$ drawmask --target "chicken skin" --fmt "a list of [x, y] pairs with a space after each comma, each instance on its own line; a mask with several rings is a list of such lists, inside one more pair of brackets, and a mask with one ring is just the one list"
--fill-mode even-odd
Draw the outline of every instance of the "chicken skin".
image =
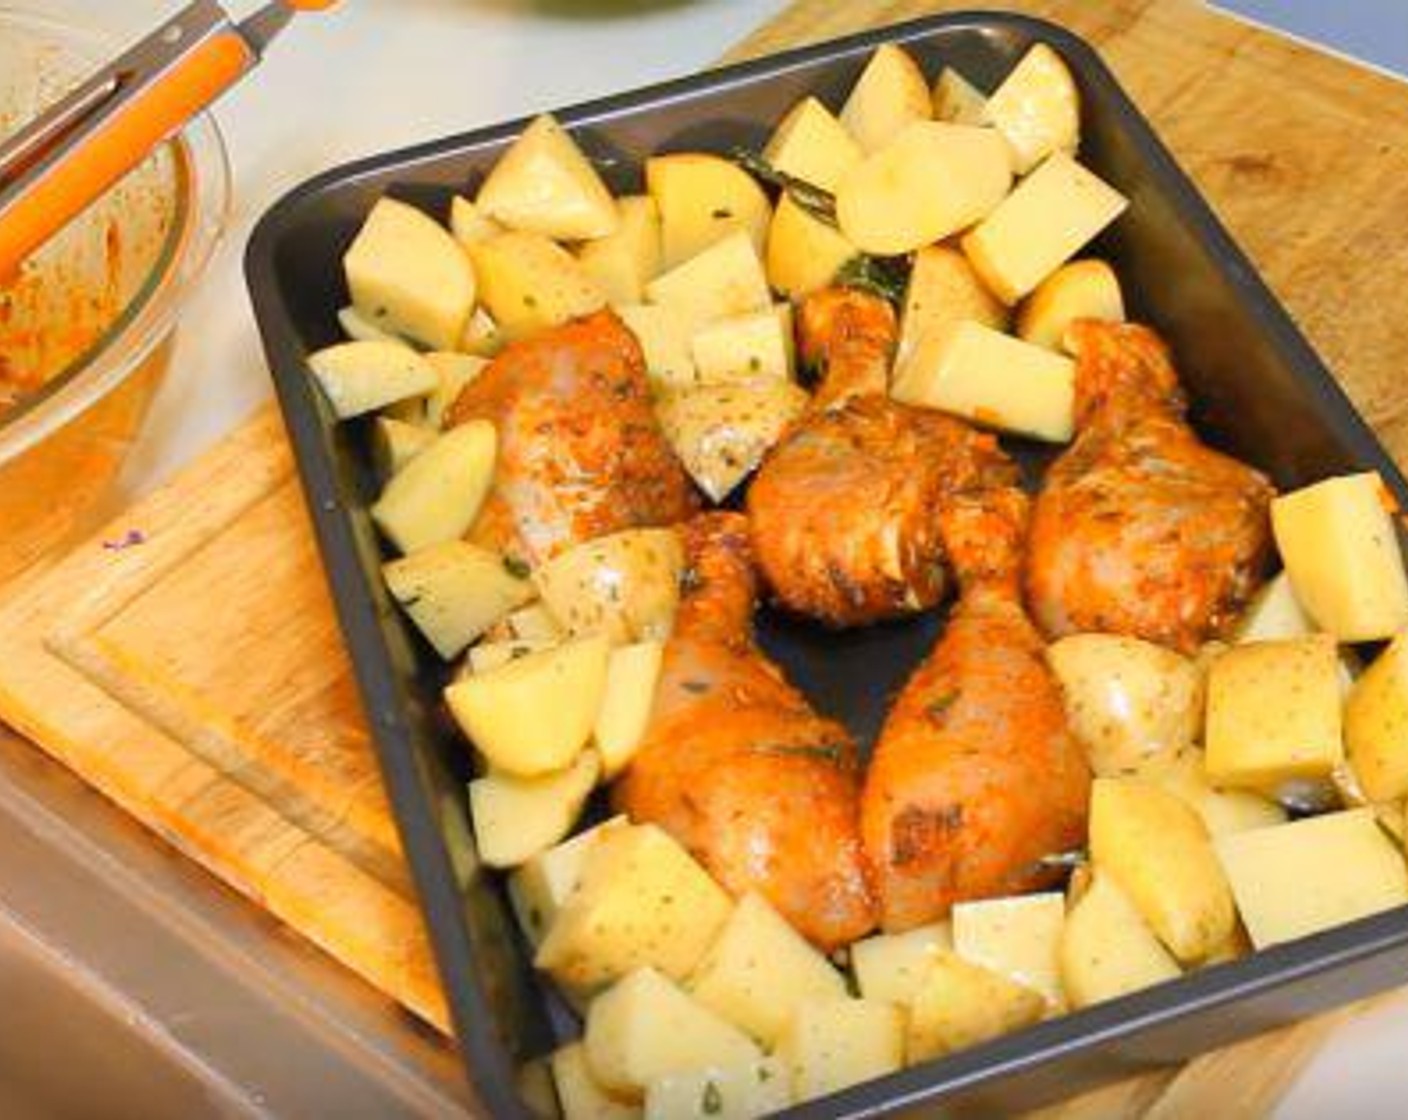
[[746, 521], [740, 514], [723, 512], [700, 515], [681, 527], [688, 563], [674, 631], [667, 645], [651, 721], [643, 744], [613, 790], [614, 804], [637, 822], [654, 822], [682, 842], [733, 895], [757, 890], [806, 937], [826, 951], [850, 942], [874, 928], [874, 916], [863, 868], [858, 827], [858, 765], [854, 744], [841, 726], [819, 716], [754, 644], [751, 627], [757, 594]]
[[1090, 630], [1132, 635], [1190, 653], [1233, 621], [1256, 587], [1269, 551], [1269, 506], [1274, 489], [1259, 471], [1203, 445], [1185, 421], [1185, 401], [1165, 344], [1150, 330], [1139, 325], [1081, 321], [1072, 326], [1070, 337], [1078, 355], [1076, 379], [1077, 439], [1050, 469], [1034, 509], [1026, 594], [1035, 619], [1049, 637]]
[[655, 419], [642, 354], [636, 339], [614, 314], [603, 311], [547, 331], [509, 347], [460, 393], [447, 418], [451, 427], [477, 418], [494, 422], [498, 435], [498, 457], [493, 488], [470, 536], [474, 541], [535, 565], [583, 541], [628, 528], [672, 525], [697, 509], [696, 494]]
[[953, 496], [939, 513], [940, 531], [960, 588], [960, 598], [935, 649], [907, 683], [887, 718], [866, 777], [862, 799], [862, 834], [884, 930], [897, 933], [943, 918], [956, 902], [1029, 891], [1055, 883], [1063, 872], [1041, 858], [1084, 844], [1090, 776], [1082, 749], [1067, 728], [1061, 691], [1044, 658], [1044, 643], [1023, 609], [1020, 582], [1021, 556], [1029, 518], [1029, 499], [1014, 486]]
[[799, 316], [801, 353], [823, 366], [824, 374], [811, 411], [767, 457], [749, 489], [747, 505], [758, 564], [779, 606], [834, 627], [856, 626], [929, 608], [941, 601], [947, 587], [943, 551], [933, 512], [946, 493], [1009, 477], [1012, 470], [993, 437], [941, 413], [897, 404], [886, 395], [888, 368], [895, 342], [895, 317], [888, 303], [878, 297], [846, 289], [827, 289], [806, 299]]

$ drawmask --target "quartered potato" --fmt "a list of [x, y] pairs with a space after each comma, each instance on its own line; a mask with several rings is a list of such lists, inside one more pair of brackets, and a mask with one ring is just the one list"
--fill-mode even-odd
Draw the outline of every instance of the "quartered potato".
[[669, 527], [626, 530], [577, 545], [535, 569], [534, 578], [544, 603], [560, 626], [570, 635], [603, 634], [614, 644], [646, 639], [665, 639], [669, 636], [679, 596], [679, 580], [683, 565], [683, 551], [677, 532]]
[[486, 214], [479, 205], [462, 196], [456, 195], [451, 202], [450, 220], [449, 224], [451, 235], [466, 249], [473, 244], [505, 232], [504, 226]]
[[896, 934], [876, 934], [856, 942], [851, 947], [851, 965], [861, 995], [867, 999], [906, 1006], [939, 950], [951, 950], [953, 946], [951, 923], [946, 920]]
[[570, 832], [599, 776], [601, 763], [594, 752], [587, 750], [563, 771], [525, 778], [504, 773], [492, 773], [469, 783], [468, 792], [471, 817], [481, 861], [489, 867], [516, 867], [559, 843]]
[[759, 380], [791, 380], [793, 376], [794, 352], [792, 313], [790, 304], [780, 304], [770, 309], [716, 322], [698, 331], [690, 342], [693, 360], [700, 384], [733, 384], [755, 382]]
[[776, 170], [831, 192], [835, 191], [843, 175], [863, 157], [863, 151], [842, 123], [818, 99], [809, 96], [797, 103], [780, 122], [762, 153], [764, 159]]
[[538, 639], [528, 640], [517, 638], [492, 641], [483, 641], [471, 647], [467, 653], [462, 675], [484, 673], [527, 655], [559, 644], [557, 640], [546, 641]]
[[339, 324], [350, 341], [402, 341], [392, 333], [379, 327], [360, 314], [354, 306], [349, 305], [340, 309], [337, 314]]
[[505, 620], [509, 631], [514, 638], [522, 641], [539, 642], [545, 645], [555, 645], [568, 635], [545, 604], [538, 602], [512, 612]]
[[428, 427], [399, 420], [386, 416], [377, 416], [373, 430], [372, 439], [372, 455], [378, 474], [383, 480], [395, 473], [411, 459], [435, 440], [437, 434]]
[[770, 308], [772, 300], [758, 251], [750, 235], [742, 230], [731, 233], [647, 284], [647, 296], [651, 302], [672, 308], [685, 320], [690, 335], [698, 328], [716, 320]]
[[1046, 1012], [1047, 1001], [1040, 992], [981, 965], [964, 960], [955, 953], [940, 950], [909, 1004], [906, 1050], [907, 1061], [912, 1064], [939, 1057], [985, 1042], [1038, 1022]]
[[866, 153], [878, 150], [890, 142], [912, 122], [928, 120], [932, 111], [928, 83], [920, 67], [906, 51], [892, 44], [883, 44], [873, 53], [840, 113], [840, 122]]
[[561, 1048], [553, 1053], [551, 1060], [553, 1080], [563, 1120], [640, 1120], [641, 1113], [638, 1105], [612, 1096], [594, 1080], [587, 1065], [583, 1043], [577, 1042]]
[[551, 115], [537, 117], [496, 163], [478, 193], [477, 204], [484, 214], [509, 228], [554, 238], [572, 240], [603, 237], [616, 231], [619, 219], [615, 203], [597, 173], [575, 143]]
[[1128, 897], [1109, 874], [1096, 874], [1066, 919], [1059, 950], [1062, 985], [1072, 1008], [1078, 1009], [1137, 991], [1182, 975], [1178, 963], [1163, 946]]
[[1408, 634], [1400, 633], [1352, 686], [1344, 714], [1344, 733], [1349, 762], [1365, 796], [1372, 802], [1392, 801], [1408, 795]]
[[760, 185], [735, 163], [716, 155], [704, 153], [679, 153], [647, 159], [645, 169], [647, 190], [659, 208], [663, 265], [668, 270], [692, 258], [736, 231], [744, 233], [760, 254], [772, 208]]
[[644, 1120], [749, 1120], [781, 1111], [793, 1103], [789, 1072], [778, 1058], [769, 1057], [744, 1063], [721, 1065], [664, 1075], [652, 1081], [647, 1088], [644, 1103]]
[[588, 854], [602, 838], [617, 829], [629, 826], [625, 816], [617, 816], [529, 857], [508, 878], [509, 897], [520, 926], [533, 945], [539, 945], [562, 907], [578, 886]]
[[787, 194], [783, 194], [776, 207], [768, 234], [766, 249], [766, 273], [768, 283], [781, 294], [798, 301], [815, 291], [831, 284], [843, 266], [858, 255], [858, 249], [835, 228], [810, 214]]
[[954, 953], [968, 962], [980, 965], [1038, 992], [1045, 998], [1048, 1015], [1058, 1012], [1066, 1006], [1059, 971], [1059, 952], [1066, 915], [1064, 896], [1059, 891], [966, 902], [954, 905], [951, 917]]
[[987, 101], [984, 119], [1003, 134], [1011, 146], [1017, 174], [1025, 174], [1050, 155], [1057, 152], [1073, 155], [1079, 146], [1080, 113], [1079, 96], [1072, 74], [1058, 54], [1047, 45], [1039, 43], [1032, 47]]
[[484, 277], [480, 292], [481, 299], [501, 332], [512, 341], [601, 309], [606, 304], [606, 295], [577, 258], [542, 234], [513, 231], [471, 244], [469, 251], [479, 273]]
[[1048, 276], [1022, 304], [1017, 321], [1017, 333], [1024, 340], [1053, 349], [1061, 349], [1066, 330], [1077, 319], [1091, 319], [1122, 323], [1125, 319], [1123, 299], [1118, 279], [1108, 263], [1095, 257], [1067, 263]]
[[872, 999], [809, 998], [797, 1006], [775, 1052], [790, 1074], [794, 1099], [800, 1102], [835, 1092], [899, 1070], [904, 1062], [904, 1014], [896, 1005]]
[[980, 125], [987, 123], [985, 110], [987, 97], [952, 66], [943, 69], [934, 84], [931, 92], [933, 119], [957, 124]]
[[497, 450], [497, 436], [493, 424], [486, 421], [472, 421], [442, 433], [393, 476], [370, 511], [379, 529], [405, 554], [433, 545], [462, 537], [475, 520], [492, 484]]
[[662, 262], [660, 217], [655, 200], [648, 196], [632, 196], [618, 199], [619, 226], [612, 234], [583, 244], [577, 251], [578, 260], [613, 305], [640, 303], [643, 298], [645, 285], [659, 273]]
[[489, 365], [488, 359], [473, 355], [455, 352], [436, 351], [425, 355], [426, 360], [436, 372], [439, 385], [426, 397], [426, 421], [433, 428], [441, 428], [450, 409], [464, 388], [478, 377]]
[[657, 390], [694, 385], [698, 380], [691, 353], [690, 342], [692, 323], [688, 317], [675, 308], [667, 305], [630, 304], [616, 307], [615, 311], [640, 344], [649, 377]]
[[1139, 774], [1173, 794], [1198, 813], [1211, 836], [1216, 837], [1240, 831], [1283, 823], [1286, 819], [1286, 811], [1277, 801], [1260, 793], [1240, 789], [1215, 787], [1207, 777], [1202, 752], [1192, 747], [1171, 758], [1156, 757]]
[[1006, 328], [1008, 317], [1007, 307], [987, 290], [962, 252], [948, 245], [925, 246], [915, 253], [901, 314], [901, 333], [895, 357], [896, 369], [903, 366], [925, 336], [939, 333], [966, 319], [999, 330]]
[[602, 760], [604, 780], [611, 780], [626, 767], [643, 741], [653, 707], [664, 651], [662, 640], [647, 640], [613, 648], [608, 666], [605, 692], [593, 733], [593, 741]]
[[439, 380], [433, 368], [415, 350], [400, 341], [354, 341], [337, 344], [314, 352], [308, 358], [309, 367], [337, 417], [345, 419], [378, 409], [397, 401], [424, 396], [436, 388]]

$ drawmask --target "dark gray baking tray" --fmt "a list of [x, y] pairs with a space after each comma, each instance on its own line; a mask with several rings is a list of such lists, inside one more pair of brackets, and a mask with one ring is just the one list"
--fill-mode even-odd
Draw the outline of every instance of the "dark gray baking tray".
[[[380, 549], [367, 509], [377, 490], [363, 425], [337, 425], [306, 370], [306, 354], [340, 338], [334, 311], [346, 301], [339, 259], [372, 202], [386, 191], [444, 217], [451, 193], [471, 189], [525, 122], [517, 121], [353, 164], [318, 177], [281, 200], [257, 226], [246, 257], [249, 286], [342, 625], [439, 963], [468, 1073], [494, 1117], [526, 1114], [517, 1086], [520, 1063], [549, 1051], [575, 1024], [533, 975], [496, 876], [476, 869], [464, 795], [467, 751], [439, 708], [443, 668], [393, 608], [379, 578]], [[1076, 74], [1083, 94], [1083, 160], [1129, 195], [1133, 206], [1097, 248], [1116, 260], [1135, 317], [1152, 323], [1173, 342], [1203, 435], [1292, 487], [1344, 470], [1376, 469], [1405, 506], [1408, 490], [1386, 453], [1095, 53], [1079, 39], [1052, 25], [1013, 15], [974, 12], [917, 21], [566, 109], [559, 114], [615, 190], [639, 189], [641, 160], [659, 151], [760, 145], [790, 104], [809, 92], [836, 108], [876, 44], [898, 41], [914, 52], [931, 75], [948, 63], [990, 89], [1037, 40], [1057, 48]], [[1201, 972], [801, 1106], [796, 1115], [967, 1114], [1027, 1108], [1209, 1049], [1408, 979], [1408, 907]], [[767, 647], [823, 707], [869, 741], [892, 691], [927, 649], [940, 625], [936, 617], [837, 636], [772, 618], [764, 611], [760, 622]]]

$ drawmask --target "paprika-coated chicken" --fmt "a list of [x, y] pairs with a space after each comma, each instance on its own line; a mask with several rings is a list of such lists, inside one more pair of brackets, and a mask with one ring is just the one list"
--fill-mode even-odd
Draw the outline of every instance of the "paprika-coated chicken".
[[1012, 471], [993, 438], [950, 416], [897, 403], [887, 396], [887, 377], [896, 337], [895, 316], [885, 299], [854, 290], [832, 287], [806, 298], [799, 315], [799, 351], [823, 370], [812, 409], [768, 455], [749, 489], [747, 505], [758, 564], [775, 600], [786, 609], [836, 627], [856, 626], [933, 607], [942, 599], [946, 585], [943, 551], [934, 514], [945, 494]]
[[612, 312], [603, 311], [549, 330], [506, 348], [456, 399], [447, 421], [452, 426], [477, 418], [494, 422], [499, 439], [493, 487], [470, 536], [474, 541], [535, 565], [583, 541], [628, 528], [671, 525], [688, 516], [698, 506], [693, 488], [656, 421], [640, 346], [633, 335]]
[[873, 909], [864, 874], [858, 826], [858, 771], [855, 747], [843, 727], [819, 716], [755, 645], [751, 628], [757, 593], [746, 520], [734, 512], [703, 513], [681, 526], [687, 565], [674, 631], [667, 644], [653, 711], [644, 742], [614, 789], [614, 804], [637, 822], [654, 822], [676, 838], [734, 895], [757, 890], [812, 942], [828, 950], [855, 940], [874, 927]]
[[1044, 659], [1044, 644], [1021, 604], [1020, 570], [1029, 516], [1029, 499], [1013, 485], [953, 496], [940, 512], [940, 530], [960, 591], [940, 641], [903, 689], [887, 718], [867, 773], [862, 798], [862, 833], [883, 929], [898, 933], [945, 917], [955, 902], [1030, 891], [1057, 882], [1062, 870], [1042, 862], [1043, 857], [1084, 845], [1090, 777], [1083, 751], [1067, 727], [1061, 690]]
[[1155, 333], [1142, 325], [1079, 321], [1068, 336], [1077, 353], [1076, 387], [1077, 439], [1048, 471], [1035, 507], [1027, 573], [1027, 593], [1032, 614], [1049, 637], [1091, 630], [1137, 636], [1189, 653], [1233, 621], [1258, 584], [1269, 550], [1269, 504], [1275, 491], [1258, 471], [1201, 443], [1185, 420], [1185, 401], [1167, 349]]

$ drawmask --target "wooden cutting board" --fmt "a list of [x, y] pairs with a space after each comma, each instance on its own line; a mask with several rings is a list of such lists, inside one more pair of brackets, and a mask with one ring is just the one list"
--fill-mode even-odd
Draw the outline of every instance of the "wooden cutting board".
[[[171, 842], [415, 1013], [444, 1028], [445, 1010], [332, 615], [280, 423], [271, 408], [63, 561], [0, 592], [0, 716]], [[1408, 202], [1408, 87], [1212, 14], [1190, 0], [1009, 0], [1005, 4], [1062, 22], [1097, 45], [1242, 242], [1401, 463], [1408, 465], [1408, 394], [1397, 387], [1398, 369], [1408, 358], [1408, 256], [1392, 252]], [[1257, 1116], [1267, 1110], [1336, 1019], [1327, 1016], [1054, 1109], [1062, 1116]], [[961, 5], [800, 0], [732, 53], [740, 58]]]

